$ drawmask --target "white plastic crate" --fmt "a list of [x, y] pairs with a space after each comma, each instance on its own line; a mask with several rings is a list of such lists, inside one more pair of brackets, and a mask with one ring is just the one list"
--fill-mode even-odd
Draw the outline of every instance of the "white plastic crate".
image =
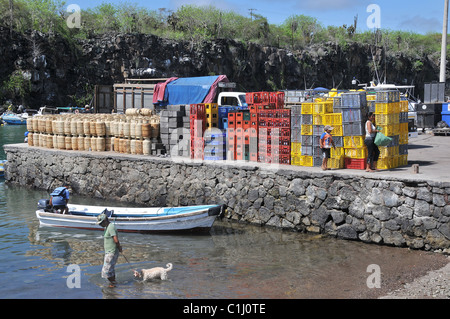
[[362, 121], [362, 113], [361, 109], [357, 108], [343, 108], [341, 109], [342, 117], [342, 123], [358, 122]]
[[352, 123], [347, 123], [343, 124], [343, 136], [354, 136], [365, 135], [365, 132], [363, 128], [363, 124], [360, 122], [356, 122]]

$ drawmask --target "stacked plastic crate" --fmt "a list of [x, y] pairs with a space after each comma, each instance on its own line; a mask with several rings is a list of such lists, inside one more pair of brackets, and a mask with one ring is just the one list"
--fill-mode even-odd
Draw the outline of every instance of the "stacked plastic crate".
[[301, 104], [296, 104], [291, 106], [291, 165], [297, 166], [301, 166], [301, 143], [302, 135], [301, 133], [302, 121]]
[[367, 161], [367, 149], [364, 143], [364, 120], [368, 110], [367, 105], [366, 92], [348, 92], [350, 93], [342, 93], [339, 107], [336, 107], [342, 115], [343, 140], [344, 152], [344, 167], [352, 169], [364, 169]]
[[190, 104], [190, 127], [191, 145], [190, 151], [191, 155], [191, 159], [199, 159], [203, 160], [204, 140], [204, 134], [206, 127], [206, 121], [205, 104]]
[[206, 130], [203, 137], [204, 141], [203, 160], [226, 160], [226, 131], [220, 129], [219, 107], [217, 103], [205, 103], [205, 112]]
[[[296, 125], [292, 128], [294, 136], [294, 139], [299, 140], [301, 145], [300, 152], [300, 160], [296, 159], [295, 165], [306, 166], [320, 166], [322, 162], [322, 152], [320, 148], [320, 137], [324, 131], [325, 123], [339, 123], [337, 116], [333, 115], [333, 102], [328, 100], [323, 101], [309, 102], [302, 103], [300, 113], [294, 114], [291, 121]], [[335, 131], [332, 132], [333, 136], [341, 134], [339, 125], [335, 125]], [[298, 139], [296, 136], [300, 132], [302, 133]], [[299, 131], [297, 126], [301, 126]], [[296, 148], [298, 151], [298, 147], [296, 144]]]
[[387, 146], [379, 147], [380, 155], [377, 165], [378, 169], [388, 169], [407, 164], [408, 123], [407, 118], [408, 107], [406, 103], [400, 101], [400, 95], [398, 91], [376, 91], [375, 116], [375, 121], [377, 128], [379, 128], [383, 134], [392, 138], [392, 142]]
[[218, 104], [216, 103], [204, 103], [205, 107], [206, 123], [206, 129], [218, 128], [219, 126], [219, 121]]
[[254, 156], [255, 149], [253, 144], [253, 148], [250, 152], [250, 159], [252, 162], [255, 158], [258, 162], [269, 163], [290, 164], [291, 160], [291, 113], [289, 109], [284, 109], [284, 92], [252, 92], [246, 94], [246, 100], [250, 110], [250, 122], [251, 132], [256, 135], [255, 140], [257, 140], [257, 157]]
[[234, 110], [234, 107], [230, 106], [219, 106], [218, 109], [218, 117], [219, 115], [218, 123], [219, 129], [224, 130], [226, 130], [228, 127], [228, 114], [229, 112]]
[[233, 110], [228, 113], [227, 144], [227, 159], [234, 160], [249, 160], [256, 161], [257, 157], [257, 132], [256, 128], [252, 127], [250, 119], [252, 118], [249, 110], [236, 109], [238, 110]]
[[[329, 125], [333, 127], [333, 131], [331, 132], [336, 148], [331, 148], [331, 158], [329, 159], [327, 164], [328, 168], [344, 168], [344, 145], [343, 128], [342, 113], [338, 112], [331, 113], [323, 114], [322, 121], [324, 126]], [[340, 98], [331, 99], [333, 108], [340, 106]]]
[[162, 110], [160, 114], [160, 131], [161, 141], [164, 146], [166, 154], [170, 154], [174, 156], [182, 156], [189, 157], [189, 124], [189, 105], [168, 105], [166, 110]]
[[204, 148], [203, 155], [204, 160], [226, 160], [226, 142], [227, 144], [226, 136], [226, 132], [217, 128], [209, 128], [204, 133]]
[[403, 166], [408, 165], [408, 140], [409, 136], [408, 115], [408, 104], [409, 104], [408, 100], [404, 100], [400, 100], [399, 133], [399, 151], [398, 166]]

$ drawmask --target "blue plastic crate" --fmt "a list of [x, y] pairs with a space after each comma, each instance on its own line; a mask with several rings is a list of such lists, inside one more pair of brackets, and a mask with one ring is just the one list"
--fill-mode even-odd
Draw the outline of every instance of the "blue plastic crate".
[[444, 104], [442, 104], [442, 111], [441, 113], [442, 117], [442, 121], [446, 122], [450, 127], [450, 104], [446, 103]]

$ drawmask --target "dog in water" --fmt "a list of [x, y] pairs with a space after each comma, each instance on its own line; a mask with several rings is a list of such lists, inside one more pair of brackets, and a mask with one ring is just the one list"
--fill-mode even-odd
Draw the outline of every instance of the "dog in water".
[[166, 264], [166, 268], [160, 267], [156, 267], [149, 269], [141, 269], [140, 271], [134, 270], [134, 276], [137, 278], [142, 278], [144, 282], [145, 281], [158, 278], [162, 280], [167, 280], [168, 276], [167, 273], [172, 269], [172, 265], [173, 264], [170, 263]]

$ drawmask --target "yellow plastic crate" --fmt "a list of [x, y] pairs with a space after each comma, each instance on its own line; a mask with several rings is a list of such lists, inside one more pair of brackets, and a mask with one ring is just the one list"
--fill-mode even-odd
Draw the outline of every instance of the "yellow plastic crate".
[[332, 136], [343, 136], [343, 126], [341, 125], [336, 125], [332, 126], [334, 127], [333, 131], [331, 133]]
[[347, 157], [357, 159], [363, 159], [367, 157], [367, 148], [365, 147], [363, 148], [344, 148], [344, 153], [346, 158]]
[[399, 123], [399, 134], [404, 133], [408, 133], [408, 123]]
[[327, 162], [327, 166], [328, 168], [337, 169], [343, 169], [344, 167], [344, 156], [339, 156], [341, 157], [333, 158], [329, 158]]
[[291, 154], [296, 154], [300, 155], [301, 153], [301, 143], [293, 142], [291, 144]]
[[216, 103], [205, 103], [205, 113], [218, 113], [218, 104]]
[[383, 125], [398, 124], [399, 122], [399, 113], [395, 113], [391, 114], [375, 114], [375, 123], [378, 125]]
[[399, 155], [398, 158], [398, 167], [404, 166], [408, 165], [408, 155], [406, 154], [404, 155]]
[[338, 125], [342, 125], [342, 114], [340, 113], [329, 113], [322, 115], [322, 124], [325, 125], [332, 125], [330, 126]]
[[301, 166], [301, 156], [299, 155], [291, 155], [291, 165], [297, 166]]
[[312, 167], [313, 165], [313, 157], [311, 156], [304, 155], [300, 157], [300, 165], [303, 166]]
[[400, 101], [400, 112], [407, 112], [409, 111], [408, 106], [408, 101], [406, 100], [402, 100], [404, 101]]
[[343, 137], [344, 141], [344, 147], [347, 148], [361, 148], [365, 146], [364, 141], [364, 137], [362, 136], [345, 136]]
[[313, 109], [314, 103], [309, 102], [305, 102], [301, 104], [301, 114], [313, 114]]
[[375, 114], [388, 114], [399, 113], [399, 108], [400, 110], [399, 103], [397, 102], [393, 103], [375, 103]]
[[399, 125], [397, 124], [390, 124], [388, 125], [377, 125], [381, 131], [384, 135], [389, 136], [398, 135], [399, 133]]
[[388, 157], [397, 156], [399, 155], [399, 148], [398, 146], [388, 147], [384, 147], [380, 146], [379, 145], [380, 157], [384, 158]]
[[301, 134], [304, 135], [312, 135], [313, 133], [313, 125], [310, 125], [305, 124], [301, 125]]
[[399, 156], [398, 155], [391, 157], [391, 161], [390, 159], [391, 163], [390, 161], [391, 168], [395, 168], [398, 167], [398, 162]]
[[404, 144], [408, 144], [408, 141], [409, 137], [408, 132], [404, 133], [399, 133], [399, 144], [404, 145]]
[[315, 102], [313, 106], [313, 114], [321, 114], [332, 113], [333, 111], [333, 103], [329, 102]]
[[339, 158], [344, 156], [344, 148], [342, 147], [336, 147], [336, 150], [335, 148], [331, 148], [331, 150], [330, 154], [331, 158]]
[[377, 168], [380, 169], [389, 169], [391, 168], [391, 164], [392, 162], [390, 157], [386, 157], [388, 158], [379, 158], [377, 162]]
[[313, 125], [323, 125], [322, 120], [322, 115], [318, 114], [313, 114]]

